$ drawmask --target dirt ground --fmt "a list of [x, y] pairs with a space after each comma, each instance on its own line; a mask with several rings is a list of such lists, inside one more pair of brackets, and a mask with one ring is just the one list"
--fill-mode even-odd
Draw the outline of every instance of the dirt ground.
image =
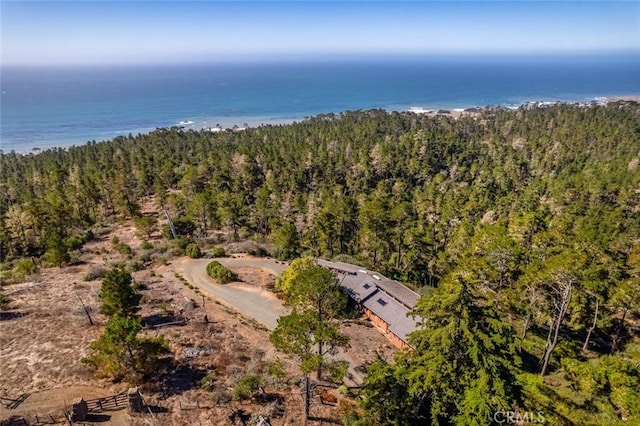
[[[144, 283], [141, 316], [151, 324], [164, 321], [181, 312], [187, 323], [144, 330], [146, 336], [163, 335], [169, 342], [172, 358], [170, 367], [157, 382], [141, 385], [141, 393], [155, 414], [128, 414], [126, 410], [104, 412], [93, 420], [102, 425], [159, 425], [232, 424], [229, 415], [240, 410], [251, 425], [255, 424], [260, 414], [270, 418], [272, 425], [302, 425], [303, 412], [300, 376], [293, 361], [274, 349], [268, 341], [269, 332], [263, 325], [222, 303], [213, 296], [189, 287], [176, 273], [185, 259], [167, 256], [168, 261], [151, 255], [150, 266], [133, 274], [135, 282]], [[76, 398], [90, 399], [112, 395], [126, 390], [128, 385], [95, 378], [92, 372], [80, 363], [81, 358], [90, 353], [89, 344], [102, 332], [106, 319], [99, 311], [98, 293], [101, 283], [100, 279], [85, 282], [86, 273], [97, 268], [106, 268], [127, 257], [114, 249], [113, 237], [130, 246], [136, 254], [142, 253], [141, 242], [129, 222], [109, 227], [97, 240], [85, 245], [72, 267], [44, 269], [25, 283], [4, 286], [3, 290], [12, 302], [0, 317], [0, 398], [16, 399], [22, 395], [29, 395], [14, 410], [6, 407], [7, 400], [0, 400], [0, 420], [20, 415], [31, 423], [55, 418], [64, 425], [63, 410]], [[395, 351], [390, 343], [367, 322], [353, 321], [343, 325], [343, 330], [352, 337], [348, 357], [359, 369], [379, 352], [389, 359]], [[283, 403], [228, 401], [229, 392], [240, 376], [251, 373], [268, 378], [265, 388], [268, 398], [279, 396]], [[231, 268], [238, 272], [245, 286], [254, 286], [260, 292], [273, 278], [274, 271], [260, 264], [261, 259], [245, 258], [248, 262]], [[326, 420], [308, 424], [326, 424], [327, 419], [339, 419], [338, 407], [321, 404], [318, 396], [313, 399], [311, 414]], [[266, 373], [276, 358], [284, 362], [286, 376], [280, 379]], [[200, 380], [214, 371], [215, 383], [212, 392], [200, 388]], [[149, 241], [156, 247], [164, 244], [157, 235]], [[90, 326], [85, 307], [94, 323]], [[334, 388], [331, 393], [340, 396]]]

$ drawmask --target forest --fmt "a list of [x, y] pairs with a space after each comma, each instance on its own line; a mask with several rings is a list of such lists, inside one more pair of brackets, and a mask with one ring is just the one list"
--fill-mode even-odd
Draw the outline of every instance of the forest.
[[360, 396], [362, 401], [344, 416], [346, 424], [490, 424], [511, 413], [530, 423], [569, 424], [630, 424], [640, 417], [640, 103], [619, 101], [605, 105], [524, 106], [514, 110], [487, 106], [475, 117], [428, 116], [375, 110], [319, 115], [297, 123], [214, 133], [172, 128], [64, 149], [27, 154], [0, 153], [0, 280], [12, 280], [37, 267], [58, 267], [73, 261], [75, 251], [93, 237], [92, 229], [105, 221], [133, 218], [142, 230], [146, 223], [140, 207], [142, 198], [151, 196], [171, 215], [183, 246], [222, 228], [232, 239], [274, 244], [273, 255], [285, 261], [308, 255], [359, 264], [406, 283], [423, 295], [414, 311], [420, 327], [410, 336], [411, 350], [400, 352], [394, 360], [379, 360], [371, 365]]

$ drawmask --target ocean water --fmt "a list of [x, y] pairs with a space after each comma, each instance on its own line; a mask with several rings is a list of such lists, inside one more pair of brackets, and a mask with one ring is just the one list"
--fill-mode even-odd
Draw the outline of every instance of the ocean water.
[[374, 108], [403, 111], [413, 107], [453, 109], [489, 105], [515, 106], [529, 101], [588, 101], [601, 97], [625, 95], [640, 95], [640, 54], [557, 57], [444, 57], [420, 59], [366, 60], [288, 63], [78, 67], [1, 67], [0, 149], [5, 152], [28, 152], [35, 148], [66, 147], [92, 141], [108, 140], [118, 135], [145, 132], [186, 122], [185, 127], [197, 129], [205, 127], [286, 123], [322, 113]]

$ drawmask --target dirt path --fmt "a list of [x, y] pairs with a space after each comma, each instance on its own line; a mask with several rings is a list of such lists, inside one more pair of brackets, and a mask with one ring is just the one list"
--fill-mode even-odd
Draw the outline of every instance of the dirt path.
[[[232, 283], [224, 285], [217, 284], [206, 274], [206, 266], [212, 259], [194, 259], [182, 258], [172, 264], [174, 270], [181, 275], [188, 281], [197, 286], [224, 304], [241, 313], [254, 319], [272, 330], [277, 326], [277, 321], [280, 316], [286, 315], [290, 312], [275, 295], [263, 289], [259, 286], [240, 283]], [[219, 262], [228, 267], [233, 269], [250, 267], [259, 268], [278, 273], [287, 266], [265, 259], [235, 258], [219, 258]]]

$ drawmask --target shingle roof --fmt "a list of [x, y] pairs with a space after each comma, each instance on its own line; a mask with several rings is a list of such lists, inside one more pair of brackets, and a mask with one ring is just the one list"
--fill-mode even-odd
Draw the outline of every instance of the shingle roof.
[[409, 288], [374, 271], [368, 271], [361, 266], [338, 262], [331, 262], [319, 259], [318, 264], [337, 272], [338, 283], [355, 301], [361, 304], [387, 323], [391, 332], [406, 342], [406, 336], [416, 328], [416, 323], [413, 318], [406, 315], [412, 310], [420, 296]]

